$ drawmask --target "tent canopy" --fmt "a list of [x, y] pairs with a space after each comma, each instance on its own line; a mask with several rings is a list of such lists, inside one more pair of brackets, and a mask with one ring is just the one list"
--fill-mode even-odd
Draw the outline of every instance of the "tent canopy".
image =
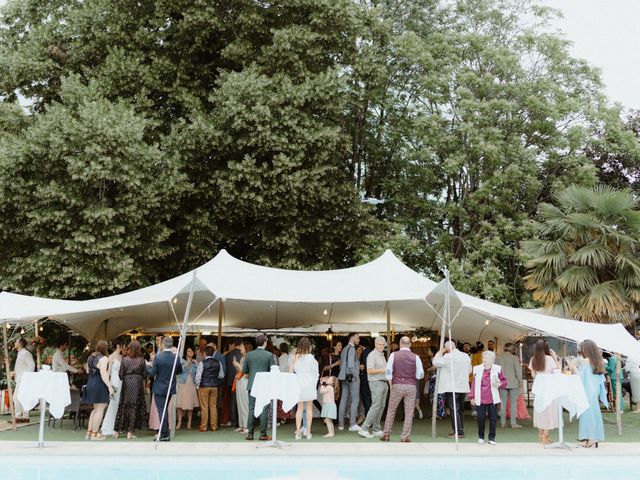
[[444, 311], [445, 297], [449, 294], [453, 336], [458, 339], [472, 341], [495, 338], [507, 341], [532, 333], [543, 333], [577, 342], [589, 337], [605, 349], [640, 358], [640, 344], [620, 325], [597, 325], [558, 318], [531, 311], [503, 306], [454, 291], [446, 279], [437, 284], [406, 266], [389, 250], [372, 262], [351, 268], [327, 271], [293, 271], [259, 266], [241, 261], [222, 250], [211, 260], [195, 270], [155, 285], [119, 295], [84, 301], [55, 300], [21, 295], [4, 292], [0, 294], [0, 319], [12, 322], [28, 322], [45, 317], [61, 322], [87, 338], [103, 337], [112, 338], [133, 329], [175, 329], [182, 320], [192, 280], [195, 274], [194, 295], [190, 318], [191, 327], [209, 330], [211, 325], [217, 325], [220, 303], [224, 302], [223, 328], [228, 331], [238, 328], [268, 330], [306, 327], [311, 331], [319, 325], [365, 325], [372, 331], [386, 331], [387, 306], [396, 330], [418, 327], [439, 330], [446, 316]]

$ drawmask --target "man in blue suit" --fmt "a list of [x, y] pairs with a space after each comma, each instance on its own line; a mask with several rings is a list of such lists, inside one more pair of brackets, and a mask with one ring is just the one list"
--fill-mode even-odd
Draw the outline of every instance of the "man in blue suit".
[[[162, 419], [165, 406], [169, 404], [171, 397], [176, 391], [176, 381], [175, 376], [172, 379], [172, 374], [175, 357], [173, 339], [169, 336], [162, 337], [162, 351], [155, 356], [152, 367], [147, 367], [147, 373], [153, 380], [153, 394], [159, 418]], [[159, 441], [170, 441], [170, 436], [168, 422], [168, 412], [166, 412], [159, 433], [160, 437]], [[176, 362], [174, 375], [179, 375], [182, 373], [182, 366], [180, 361]], [[168, 387], [171, 382], [171, 388]]]

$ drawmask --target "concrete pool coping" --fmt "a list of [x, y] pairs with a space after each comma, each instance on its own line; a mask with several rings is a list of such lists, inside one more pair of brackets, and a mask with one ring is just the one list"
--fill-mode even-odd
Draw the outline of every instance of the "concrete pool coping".
[[300, 442], [292, 443], [283, 449], [267, 448], [257, 448], [258, 442], [246, 443], [195, 442], [186, 444], [177, 442], [159, 444], [156, 452], [154, 442], [145, 443], [73, 442], [45, 442], [45, 449], [38, 449], [34, 441], [0, 441], [0, 457], [18, 455], [33, 456], [128, 456], [176, 454], [176, 446], [187, 448], [178, 448], [180, 456], [256, 456], [361, 456], [374, 457], [381, 456], [474, 457], [545, 456], [549, 455], [569, 457], [574, 456], [637, 456], [640, 452], [640, 443], [601, 443], [598, 448], [576, 448], [570, 451], [554, 449], [545, 449], [540, 443], [504, 443], [493, 446], [470, 443], [460, 443], [457, 451], [455, 444], [441, 443], [411, 443], [407, 444], [395, 443], [350, 443], [342, 442], [317, 444]]

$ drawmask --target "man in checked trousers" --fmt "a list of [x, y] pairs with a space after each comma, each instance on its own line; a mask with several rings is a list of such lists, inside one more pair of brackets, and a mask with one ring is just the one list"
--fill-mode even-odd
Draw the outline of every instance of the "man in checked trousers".
[[384, 430], [381, 440], [389, 442], [391, 431], [395, 418], [396, 410], [402, 400], [404, 404], [404, 422], [400, 437], [403, 443], [409, 443], [416, 397], [417, 384], [424, 376], [424, 370], [420, 358], [410, 350], [411, 344], [409, 337], [403, 336], [400, 341], [400, 349], [391, 354], [387, 364], [386, 377], [391, 385], [391, 391], [387, 413], [385, 421]]

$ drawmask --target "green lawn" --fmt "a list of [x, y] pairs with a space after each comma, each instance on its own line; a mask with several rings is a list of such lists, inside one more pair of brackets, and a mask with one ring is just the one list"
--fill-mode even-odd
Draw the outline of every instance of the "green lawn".
[[[607, 412], [604, 416], [606, 440], [610, 442], [640, 442], [640, 414], [628, 411], [622, 415], [623, 433], [621, 437], [616, 434], [615, 415]], [[244, 435], [235, 432], [230, 428], [222, 428], [215, 432], [200, 433], [196, 430], [182, 430], [177, 433], [174, 441], [185, 442], [244, 442]], [[427, 419], [414, 421], [411, 439], [415, 442], [451, 442], [446, 436], [451, 430], [449, 419], [437, 421], [437, 439], [431, 439], [431, 422]], [[509, 428], [498, 428], [497, 442], [537, 442], [537, 430], [533, 429], [531, 420], [519, 422], [526, 428], [513, 430]], [[365, 439], [354, 433], [336, 430], [336, 437], [332, 439], [323, 438], [327, 428], [317, 418], [313, 425], [313, 442], [337, 441], [342, 442], [368, 442], [379, 441], [375, 439]], [[45, 438], [50, 441], [84, 441], [84, 431], [72, 432], [72, 421], [65, 420], [63, 429], [59, 430], [59, 425], [54, 428], [45, 428]], [[37, 440], [38, 425], [19, 428], [15, 433], [11, 430], [0, 432], [0, 441]], [[477, 438], [476, 420], [469, 415], [464, 418], [466, 438], [460, 442], [475, 442]], [[578, 424], [576, 420], [568, 424], [568, 417], [565, 413], [565, 440], [572, 441], [576, 440]], [[293, 440], [294, 425], [290, 422], [278, 428], [279, 439]], [[139, 438], [131, 441], [152, 441], [153, 432], [138, 432]], [[402, 424], [397, 418], [392, 435], [392, 441], [399, 441], [399, 432]], [[125, 438], [106, 440], [110, 442], [127, 442]], [[557, 431], [552, 433], [552, 438], [557, 440]], [[5, 415], [1, 420], [9, 420]], [[35, 413], [31, 418], [38, 419]]]

